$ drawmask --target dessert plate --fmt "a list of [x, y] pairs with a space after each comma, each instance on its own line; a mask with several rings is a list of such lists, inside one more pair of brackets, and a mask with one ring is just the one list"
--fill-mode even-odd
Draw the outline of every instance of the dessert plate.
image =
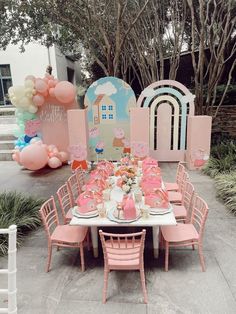
[[115, 216], [114, 213], [116, 209], [116, 207], [112, 207], [112, 208], [108, 210], [107, 214], [107, 218], [112, 221], [119, 223], [131, 223], [140, 219], [141, 215], [140, 212], [136, 218], [127, 220], [123, 219], [120, 219]]
[[78, 218], [93, 218], [98, 216], [98, 212], [97, 210], [91, 211], [87, 213], [81, 213], [79, 212], [79, 208], [80, 207], [76, 206], [72, 209], [72, 214]]

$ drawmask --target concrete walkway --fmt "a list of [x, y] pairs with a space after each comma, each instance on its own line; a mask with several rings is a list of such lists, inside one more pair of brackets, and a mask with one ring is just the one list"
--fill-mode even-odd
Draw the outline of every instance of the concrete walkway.
[[[73, 314], [78, 313], [125, 314], [190, 313], [236, 313], [236, 269], [235, 265], [236, 257], [236, 218], [226, 210], [224, 206], [216, 199], [213, 180], [199, 172], [190, 172], [191, 179], [197, 191], [208, 203], [210, 210], [207, 222], [204, 243], [204, 253], [207, 269], [205, 273], [201, 272], [197, 251], [187, 250], [172, 250], [170, 254], [170, 267], [168, 273], [164, 272], [164, 257], [162, 252], [158, 260], [153, 259], [151, 248], [152, 244], [150, 235], [146, 242], [145, 257], [145, 272], [149, 301], [148, 305], [143, 304], [140, 281], [138, 272], [112, 272], [109, 278], [108, 299], [105, 305], [101, 303], [103, 282], [103, 260], [101, 255], [98, 259], [93, 259], [92, 252], [85, 251], [86, 271], [81, 274], [79, 256], [75, 250], [65, 249], [53, 252], [52, 269], [48, 274], [44, 272], [47, 255], [47, 244], [45, 234], [41, 228], [29, 235], [18, 252], [17, 257], [18, 314]], [[57, 188], [70, 176], [70, 170], [67, 166], [58, 170], [46, 169], [37, 173], [33, 173], [26, 170], [22, 171], [14, 162], [0, 162], [0, 190], [15, 190], [45, 198], [56, 192]], [[175, 178], [176, 164], [161, 164], [164, 177], [169, 181]], [[0, 268], [6, 264], [7, 258], [0, 258]], [[0, 281], [1, 288], [6, 281], [2, 275]]]

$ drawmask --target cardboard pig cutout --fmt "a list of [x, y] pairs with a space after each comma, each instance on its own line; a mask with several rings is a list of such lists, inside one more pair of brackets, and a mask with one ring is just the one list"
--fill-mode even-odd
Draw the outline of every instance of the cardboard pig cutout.
[[69, 147], [69, 152], [71, 153], [71, 157], [72, 161], [71, 166], [72, 171], [73, 171], [80, 166], [81, 166], [82, 169], [86, 170], [88, 169], [87, 160], [86, 162], [87, 154], [87, 150], [85, 146], [81, 144], [76, 144], [78, 145], [73, 145]]

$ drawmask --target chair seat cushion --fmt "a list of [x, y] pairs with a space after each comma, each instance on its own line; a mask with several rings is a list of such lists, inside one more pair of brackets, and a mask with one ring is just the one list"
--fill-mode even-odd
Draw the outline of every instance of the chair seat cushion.
[[168, 193], [169, 202], [177, 203], [181, 203], [182, 201], [182, 194], [180, 192], [170, 191]]
[[61, 225], [58, 225], [55, 229], [52, 234], [51, 239], [53, 242], [57, 242], [58, 241], [68, 243], [80, 243], [84, 240], [87, 233], [88, 228], [87, 227], [79, 226]]
[[165, 182], [164, 184], [166, 188], [167, 191], [177, 191], [179, 188], [178, 184], [175, 182], [171, 183], [169, 182]]
[[176, 219], [177, 218], [182, 218], [182, 217], [186, 218], [187, 216], [187, 211], [185, 207], [186, 206], [180, 205], [173, 205], [173, 211]]
[[162, 234], [164, 239], [168, 242], [184, 242], [190, 240], [197, 240], [199, 239], [199, 235], [193, 224], [183, 224], [179, 223], [179, 224], [172, 226], [162, 226], [161, 229]]

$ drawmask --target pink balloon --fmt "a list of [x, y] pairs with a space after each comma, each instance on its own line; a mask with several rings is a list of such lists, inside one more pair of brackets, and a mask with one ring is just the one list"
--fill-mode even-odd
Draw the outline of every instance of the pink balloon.
[[43, 92], [47, 91], [47, 83], [42, 79], [36, 79], [35, 82], [35, 89], [40, 93], [45, 93]]
[[32, 98], [34, 104], [37, 106], [42, 106], [43, 105], [45, 100], [44, 96], [38, 94], [38, 95], [33, 96], [33, 100]]
[[59, 157], [62, 163], [63, 162], [64, 163], [68, 161], [68, 154], [65, 152], [61, 151], [60, 153], [59, 151], [59, 156], [61, 157]]
[[54, 79], [54, 86], [55, 86], [59, 83], [58, 79]]
[[49, 80], [48, 83], [49, 88], [50, 87], [54, 87], [55, 86], [54, 81], [55, 80]]
[[48, 161], [48, 163], [49, 167], [53, 168], [57, 168], [61, 166], [62, 164], [62, 162], [56, 157], [51, 157]]
[[50, 88], [49, 90], [49, 94], [51, 97], [55, 97], [54, 88]]
[[62, 103], [68, 103], [72, 102], [75, 98], [76, 92], [76, 90], [73, 84], [67, 81], [61, 81], [56, 85], [54, 91], [56, 99]]
[[46, 166], [46, 165], [48, 161], [48, 156], [47, 152], [44, 147], [40, 146], [42, 145], [33, 144], [23, 148], [23, 149], [20, 154], [20, 161], [22, 165], [26, 168], [30, 170], [38, 170]]

